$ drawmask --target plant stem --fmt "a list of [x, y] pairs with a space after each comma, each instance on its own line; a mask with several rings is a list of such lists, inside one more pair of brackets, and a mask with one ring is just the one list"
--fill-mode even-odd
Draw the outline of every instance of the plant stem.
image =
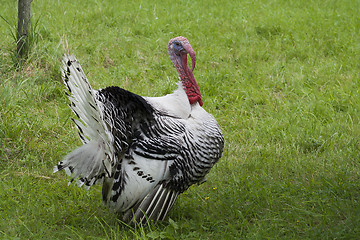
[[28, 38], [30, 30], [31, 24], [30, 18], [31, 16], [31, 4], [32, 0], [19, 0], [18, 3], [18, 20], [17, 41], [17, 53], [20, 58], [24, 57], [27, 55], [28, 47], [29, 47]]

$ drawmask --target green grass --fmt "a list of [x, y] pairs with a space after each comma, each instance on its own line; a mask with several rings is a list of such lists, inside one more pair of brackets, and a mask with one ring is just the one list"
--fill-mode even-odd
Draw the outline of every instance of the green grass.
[[[0, 238], [9, 239], [262, 239], [356, 239], [360, 234], [360, 126], [360, 58], [360, 1], [284, 1], [154, 1], [73, 1], [33, 1], [32, 8], [34, 42], [27, 61], [17, 70], [13, 35], [17, 22], [17, 1], [0, 1], [0, 14], [7, 22], [0, 20]], [[167, 220], [161, 224], [131, 228], [124, 225], [101, 204], [100, 185], [88, 191], [72, 185], [68, 187], [65, 174], [52, 174], [52, 167], [66, 154], [80, 144], [72, 122], [59, 71], [64, 41], [68, 43], [67, 51], [76, 55], [94, 88], [117, 85], [144, 96], [160, 96], [171, 92], [176, 88], [177, 74], [167, 56], [167, 43], [169, 39], [179, 35], [187, 36], [197, 55], [197, 65], [194, 73], [203, 95], [204, 108], [215, 116], [222, 128], [226, 141], [224, 155], [208, 176], [208, 181], [202, 185], [192, 187], [179, 198]]]

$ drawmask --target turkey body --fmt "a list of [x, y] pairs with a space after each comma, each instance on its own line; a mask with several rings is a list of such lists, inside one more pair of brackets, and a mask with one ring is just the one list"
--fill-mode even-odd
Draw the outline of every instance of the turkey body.
[[[93, 184], [103, 182], [102, 192], [103, 202], [114, 211], [123, 214], [123, 220], [130, 223], [163, 220], [173, 205], [178, 195], [186, 190], [193, 184], [202, 182], [205, 176], [222, 155], [224, 139], [220, 129], [214, 117], [201, 107], [201, 97], [198, 97], [196, 88], [186, 88], [184, 82], [192, 78], [192, 72], [187, 65], [185, 58], [181, 58], [184, 47], [178, 55], [171, 45], [177, 48], [175, 44], [177, 40], [184, 45], [187, 50], [186, 54], [193, 49], [186, 46], [187, 40], [181, 36], [169, 41], [169, 55], [179, 59], [180, 66], [173, 62], [179, 73], [180, 81], [178, 88], [174, 93], [161, 97], [143, 97], [118, 87], [109, 87], [96, 91], [91, 88], [77, 60], [72, 56], [64, 56], [63, 79], [69, 91], [68, 95], [71, 102], [71, 108], [80, 120], [74, 120], [79, 130], [79, 135], [84, 145], [73, 151], [54, 167], [54, 171], [65, 169], [72, 178], [71, 182], [77, 178], [79, 184], [89, 187]], [[181, 76], [182, 69], [186, 77]], [[193, 56], [189, 53], [194, 62]]]

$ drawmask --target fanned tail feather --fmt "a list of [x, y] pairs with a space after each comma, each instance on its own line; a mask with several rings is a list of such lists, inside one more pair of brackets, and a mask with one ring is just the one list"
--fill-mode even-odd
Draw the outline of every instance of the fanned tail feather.
[[101, 118], [99, 108], [96, 101], [94, 94], [97, 93], [91, 87], [80, 65], [74, 56], [64, 56], [63, 61], [62, 75], [64, 83], [69, 91], [67, 94], [70, 101], [71, 102], [70, 107], [75, 114], [82, 122], [75, 120], [74, 121], [79, 129], [79, 133], [83, 143], [87, 143], [91, 139], [95, 139], [99, 138], [99, 134], [103, 139], [108, 136], [102, 136], [104, 132], [105, 134], [104, 127], [101, 122]]
[[70, 101], [70, 107], [79, 119], [72, 119], [76, 125], [79, 131], [79, 135], [84, 145], [75, 150], [69, 154], [60, 162], [54, 168], [54, 172], [64, 169], [72, 178], [69, 183], [79, 178], [79, 186], [84, 184], [88, 187], [100, 181], [104, 176], [111, 177], [111, 169], [114, 162], [113, 157], [113, 148], [111, 144], [114, 141], [112, 135], [105, 126], [99, 104], [101, 104], [96, 99], [96, 91], [92, 89], [80, 65], [74, 56], [67, 56], [65, 55], [63, 59], [62, 76], [64, 83], [68, 90], [67, 95]]
[[54, 168], [54, 172], [56, 172], [64, 169], [67, 174], [72, 177], [69, 184], [79, 177], [78, 184], [81, 187], [84, 183], [87, 188], [96, 183], [101, 183], [102, 179], [105, 175], [103, 162], [101, 160], [105, 154], [103, 146], [100, 142], [92, 141], [78, 148], [69, 154], [60, 162]]

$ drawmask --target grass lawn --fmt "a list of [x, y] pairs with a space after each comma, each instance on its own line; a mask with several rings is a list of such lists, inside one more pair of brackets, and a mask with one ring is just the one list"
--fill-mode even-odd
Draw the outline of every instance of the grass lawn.
[[[0, 0], [0, 161], [0, 238], [7, 239], [303, 239], [356, 239], [360, 234], [360, 27], [360, 1], [311, 0], [197, 1], [110, 1], [91, 0], [53, 1], [37, 0], [32, 2], [32, 48], [27, 61], [16, 71], [15, 45], [13, 36], [17, 23], [17, 0]], [[177, 74], [167, 55], [167, 40], [180, 35], [187, 37], [196, 52], [197, 62], [194, 74], [200, 86], [205, 109], [215, 116], [222, 128], [226, 143], [223, 157], [208, 175], [208, 181], [200, 186], [194, 186], [180, 196], [167, 220], [156, 225], [127, 227], [101, 204], [101, 185], [87, 191], [74, 185], [68, 186], [65, 173], [52, 174], [53, 166], [67, 153], [81, 144], [70, 118], [72, 117], [60, 78], [60, 60], [64, 50], [77, 56], [94, 89], [115, 85], [145, 96], [160, 96], [171, 92], [176, 88]]]

